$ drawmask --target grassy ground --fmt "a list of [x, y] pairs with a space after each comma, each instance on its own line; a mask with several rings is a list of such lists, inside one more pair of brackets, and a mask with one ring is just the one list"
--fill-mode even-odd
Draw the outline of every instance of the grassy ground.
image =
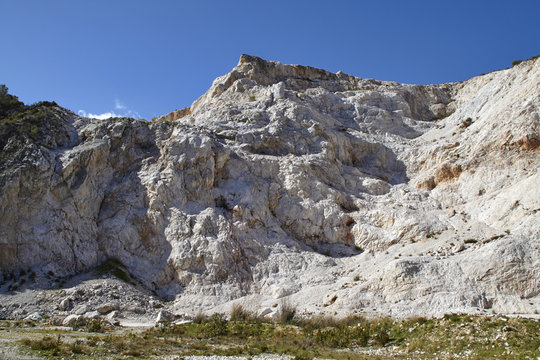
[[108, 328], [95, 323], [70, 331], [60, 331], [30, 323], [0, 322], [0, 337], [5, 345], [17, 346], [23, 354], [51, 358], [65, 357], [87, 359], [105, 358], [120, 359], [145, 358], [160, 358], [173, 355], [179, 358], [188, 355], [239, 355], [247, 357], [263, 353], [284, 354], [301, 359], [323, 358], [342, 359], [536, 359], [540, 356], [540, 320], [530, 319], [457, 315], [448, 315], [440, 319], [415, 318], [401, 321], [383, 318], [370, 320], [360, 317], [352, 317], [341, 320], [329, 318], [320, 318], [284, 323], [271, 323], [245, 316], [236, 317], [228, 322], [221, 314], [210, 317], [199, 317], [195, 322], [178, 325], [170, 324], [139, 331], [116, 328]]

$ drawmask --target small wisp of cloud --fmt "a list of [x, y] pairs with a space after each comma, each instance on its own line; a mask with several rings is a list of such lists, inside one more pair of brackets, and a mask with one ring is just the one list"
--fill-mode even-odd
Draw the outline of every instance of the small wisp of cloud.
[[115, 99], [115, 109], [119, 110], [123, 110], [127, 108], [126, 107], [119, 99]]
[[138, 119], [142, 118], [139, 113], [133, 110], [127, 108], [127, 106], [118, 99], [115, 99], [114, 104], [114, 110], [105, 112], [104, 113], [96, 114], [82, 110], [82, 109], [78, 111], [78, 115], [85, 117], [90, 118], [101, 120], [117, 117], [128, 117]]

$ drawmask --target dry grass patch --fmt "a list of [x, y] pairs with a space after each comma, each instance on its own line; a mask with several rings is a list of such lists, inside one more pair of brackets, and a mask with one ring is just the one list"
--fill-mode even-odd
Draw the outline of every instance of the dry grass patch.
[[[235, 355], [248, 357], [264, 353], [285, 354], [303, 359], [320, 358], [347, 359], [400, 359], [411, 358], [434, 359], [440, 358], [495, 359], [536, 359], [540, 354], [540, 320], [499, 317], [486, 317], [452, 314], [439, 319], [428, 319], [420, 317], [403, 320], [396, 320], [388, 318], [368, 319], [361, 316], [352, 316], [344, 318], [320, 317], [295, 321], [285, 324], [265, 322], [255, 318], [244, 320], [226, 320], [224, 315], [216, 314], [202, 319], [197, 323], [168, 324], [138, 332], [107, 330], [105, 334], [71, 332], [54, 336], [40, 333], [40, 329], [28, 327], [19, 330], [28, 336], [31, 332], [42, 336], [24, 340], [20, 343], [28, 350], [37, 352], [43, 357], [98, 358], [159, 358], [163, 356], [210, 355]], [[238, 310], [237, 318], [246, 314]], [[9, 327], [10, 332], [18, 329]]]

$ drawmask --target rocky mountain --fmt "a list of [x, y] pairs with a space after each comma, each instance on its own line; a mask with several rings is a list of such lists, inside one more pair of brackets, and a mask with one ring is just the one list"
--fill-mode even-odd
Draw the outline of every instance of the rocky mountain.
[[[50, 279], [66, 279], [111, 262], [120, 265], [127, 280], [172, 302], [175, 312], [226, 311], [234, 302], [271, 317], [284, 304], [294, 305], [301, 314], [361, 312], [396, 316], [435, 315], [449, 312], [534, 313], [540, 309], [540, 119], [540, 59], [534, 58], [513, 67], [456, 83], [420, 86], [365, 79], [305, 66], [287, 65], [243, 54], [235, 69], [214, 81], [209, 91], [187, 108], [148, 121], [123, 118], [100, 120], [83, 118], [50, 102], [20, 107], [2, 115], [0, 136], [0, 244], [1, 296], [6, 300], [26, 289], [46, 289], [60, 284]], [[34, 276], [23, 284], [16, 281], [21, 272]]]

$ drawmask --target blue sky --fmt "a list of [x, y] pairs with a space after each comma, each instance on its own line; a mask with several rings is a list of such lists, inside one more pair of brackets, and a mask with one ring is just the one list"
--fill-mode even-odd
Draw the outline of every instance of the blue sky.
[[236, 65], [241, 54], [246, 53], [281, 62], [314, 66], [335, 72], [339, 70], [360, 77], [422, 84], [461, 81], [480, 74], [510, 66], [513, 60], [529, 58], [540, 53], [540, 0], [490, 1], [406, 1], [315, 1], [256, 1], [216, 1], [58, 0], [0, 0], [0, 83], [5, 83], [11, 92], [27, 103], [50, 99], [76, 112], [97, 115], [111, 113], [149, 119], [189, 105], [209, 88], [213, 79], [228, 72]]

